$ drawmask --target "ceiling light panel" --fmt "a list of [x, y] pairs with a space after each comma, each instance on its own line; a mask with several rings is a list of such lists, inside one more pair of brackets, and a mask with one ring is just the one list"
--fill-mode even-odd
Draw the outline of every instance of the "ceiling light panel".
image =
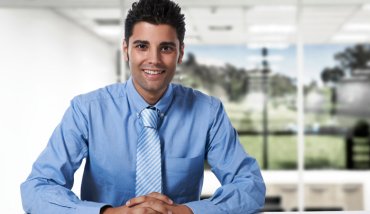
[[369, 11], [370, 13], [370, 2], [369, 4], [365, 4], [362, 6], [362, 10], [367, 11]]
[[272, 5], [270, 6], [258, 6], [252, 7], [247, 10], [246, 11], [245, 17], [245, 21], [248, 25], [259, 24], [289, 24], [291, 25], [295, 23], [296, 14], [296, 10], [295, 7], [291, 6], [282, 6], [278, 5], [274, 6]]
[[277, 12], [288, 13], [295, 13], [296, 11], [296, 6], [294, 5], [256, 5], [258, 6], [251, 7], [249, 11], [251, 13], [273, 13]]
[[345, 25], [342, 30], [344, 31], [361, 32], [369, 32], [370, 30], [370, 22], [366, 23], [350, 23]]
[[102, 26], [94, 28], [94, 31], [98, 34], [102, 36], [113, 37], [119, 38], [122, 34], [122, 30], [120, 26]]
[[78, 12], [88, 18], [98, 19], [120, 19], [121, 14], [121, 10], [119, 8], [115, 8], [107, 9], [101, 8], [99, 9], [79, 9]]
[[248, 41], [253, 42], [283, 42], [287, 41], [288, 37], [284, 35], [251, 35], [247, 37]]
[[336, 42], [351, 43], [361, 42], [365, 42], [369, 40], [369, 36], [365, 34], [338, 34], [334, 36], [333, 35], [332, 41]]
[[304, 6], [303, 9], [302, 13], [304, 16], [308, 16], [312, 18], [319, 17], [342, 17], [347, 15], [348, 16], [352, 14], [357, 8], [357, 7], [353, 5], [337, 6], [329, 5], [331, 6], [324, 6], [320, 5], [322, 6]]
[[304, 6], [301, 18], [301, 22], [302, 26], [301, 27], [303, 33], [313, 31], [321, 34], [321, 31], [326, 32], [330, 31], [334, 33], [340, 29], [353, 12], [354, 8], [350, 6], [346, 7], [342, 6], [323, 6], [319, 7], [313, 6]]
[[187, 9], [186, 15], [187, 15], [186, 19], [191, 19], [192, 22], [198, 24], [203, 24], [201, 25], [207, 24], [212, 25], [219, 24], [221, 25], [237, 23], [243, 19], [243, 9], [241, 8], [225, 8], [212, 7], [208, 8], [197, 8]]
[[295, 31], [295, 26], [291, 25], [275, 25], [269, 24], [271, 25], [253, 25], [248, 28], [248, 32], [253, 33], [270, 33], [287, 34], [294, 33]]

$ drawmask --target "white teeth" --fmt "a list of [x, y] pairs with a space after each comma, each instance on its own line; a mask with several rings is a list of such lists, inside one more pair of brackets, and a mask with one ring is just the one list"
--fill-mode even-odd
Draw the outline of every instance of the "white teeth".
[[148, 70], [144, 70], [145, 73], [152, 75], [159, 74], [163, 72], [164, 71], [160, 71]]

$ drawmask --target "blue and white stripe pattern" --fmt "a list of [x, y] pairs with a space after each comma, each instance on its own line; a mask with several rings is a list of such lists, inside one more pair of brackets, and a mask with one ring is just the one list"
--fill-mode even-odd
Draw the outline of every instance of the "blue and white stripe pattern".
[[159, 116], [157, 110], [153, 107], [148, 107], [141, 111], [140, 116], [142, 120], [143, 127], [140, 134], [138, 138], [137, 151], [136, 174], [136, 196], [145, 195], [152, 192], [157, 192], [162, 193], [162, 181], [161, 158], [161, 147], [160, 140], [157, 129], [159, 120]]

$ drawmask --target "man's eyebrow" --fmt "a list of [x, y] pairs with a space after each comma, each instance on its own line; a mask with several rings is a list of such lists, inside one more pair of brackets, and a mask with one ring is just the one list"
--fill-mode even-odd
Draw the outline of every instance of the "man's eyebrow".
[[171, 46], [176, 47], [176, 44], [173, 42], [161, 42], [160, 45], [163, 46]]
[[145, 40], [136, 40], [132, 43], [135, 44], [149, 44], [149, 42]]

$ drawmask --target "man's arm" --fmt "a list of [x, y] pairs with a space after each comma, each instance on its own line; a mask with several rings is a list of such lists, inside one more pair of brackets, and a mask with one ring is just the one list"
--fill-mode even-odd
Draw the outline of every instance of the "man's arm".
[[213, 121], [212, 126], [209, 132], [209, 141], [207, 145], [207, 159], [212, 171], [216, 176], [222, 185], [214, 194], [210, 199], [199, 201], [190, 202], [185, 205], [190, 207], [194, 213], [244, 213], [256, 213], [263, 207], [265, 196], [265, 187], [263, 179], [261, 175], [260, 169], [256, 160], [247, 154], [245, 152], [239, 141], [237, 133], [231, 124], [220, 102], [216, 101], [214, 112], [215, 117]]
[[28, 178], [21, 186], [21, 192], [23, 208], [28, 213], [46, 214], [55, 213], [94, 213], [98, 214], [100, 210], [105, 204], [91, 202], [85, 201], [81, 201], [71, 190], [73, 184], [75, 171], [79, 168], [83, 159], [87, 154], [87, 125], [75, 98], [71, 103], [71, 105], [66, 112], [62, 121], [54, 131], [45, 149], [40, 155], [33, 165], [31, 173]]

